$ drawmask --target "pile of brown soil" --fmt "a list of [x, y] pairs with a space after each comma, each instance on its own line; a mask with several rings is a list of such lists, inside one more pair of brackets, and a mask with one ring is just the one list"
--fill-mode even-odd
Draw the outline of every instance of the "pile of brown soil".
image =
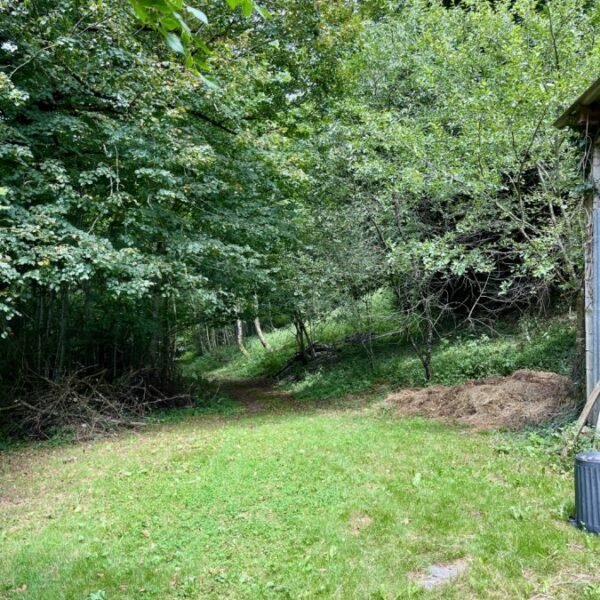
[[442, 386], [433, 386], [426, 388], [401, 390], [388, 396], [382, 405], [386, 407], [392, 407], [397, 413], [405, 415], [417, 415], [467, 424], [481, 430], [500, 429], [518, 429], [528, 425], [540, 425], [565, 412], [573, 407], [574, 403], [570, 395], [572, 386], [569, 378], [550, 372], [520, 370], [507, 377], [489, 377], [484, 379], [469, 381], [464, 384], [450, 387]]

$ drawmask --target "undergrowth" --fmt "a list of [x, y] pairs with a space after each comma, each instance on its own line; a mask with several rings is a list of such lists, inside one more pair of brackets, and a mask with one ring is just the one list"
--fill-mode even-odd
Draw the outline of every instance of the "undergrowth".
[[[495, 375], [508, 375], [519, 369], [546, 370], [568, 375], [571, 371], [575, 348], [575, 325], [573, 319], [564, 317], [550, 320], [524, 319], [515, 324], [500, 323], [495, 331], [459, 331], [441, 339], [434, 348], [432, 384], [454, 385], [469, 380]], [[341, 344], [331, 360], [315, 369], [301, 368], [296, 370], [293, 380], [283, 383], [299, 399], [313, 400], [333, 398], [387, 388], [416, 387], [427, 385], [421, 363], [404, 337], [399, 334], [382, 338], [369, 348]], [[280, 329], [266, 334], [272, 350], [266, 353], [256, 338], [247, 339], [248, 357], [243, 356], [235, 346], [223, 347], [212, 353], [202, 356], [189, 354], [181, 361], [185, 376], [193, 377], [200, 373], [213, 378], [269, 377], [277, 373], [296, 351], [293, 333], [290, 329]], [[332, 319], [315, 328], [313, 334], [318, 341], [330, 344], [342, 342], [349, 333], [348, 322]]]

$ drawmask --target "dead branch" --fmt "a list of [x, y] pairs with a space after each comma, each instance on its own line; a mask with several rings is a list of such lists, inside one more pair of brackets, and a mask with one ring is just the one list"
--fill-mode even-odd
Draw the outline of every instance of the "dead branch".
[[163, 382], [157, 372], [146, 370], [130, 372], [116, 380], [109, 380], [106, 371], [92, 372], [88, 369], [80, 369], [53, 379], [30, 372], [23, 377], [13, 391], [14, 403], [2, 409], [11, 411], [10, 420], [16, 433], [42, 438], [47, 437], [60, 430], [68, 430], [81, 440], [109, 432], [121, 427], [138, 427], [143, 425], [143, 419], [150, 411], [160, 408], [188, 405], [192, 402], [189, 393], [168, 393], [174, 389], [173, 382]]

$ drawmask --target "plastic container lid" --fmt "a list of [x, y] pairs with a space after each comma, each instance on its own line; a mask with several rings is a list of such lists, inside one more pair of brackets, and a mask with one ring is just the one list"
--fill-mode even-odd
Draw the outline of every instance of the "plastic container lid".
[[587, 452], [576, 455], [576, 461], [580, 462], [593, 463], [600, 463], [600, 452], [594, 451], [590, 451], [592, 452]]

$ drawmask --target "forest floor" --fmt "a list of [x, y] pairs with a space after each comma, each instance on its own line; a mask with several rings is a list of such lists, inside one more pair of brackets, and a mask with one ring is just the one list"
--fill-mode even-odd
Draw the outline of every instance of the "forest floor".
[[324, 404], [308, 403], [272, 387], [265, 379], [224, 381], [223, 388], [230, 400], [223, 413], [191, 415], [113, 437], [74, 445], [42, 444], [4, 452], [0, 459], [0, 598], [72, 599], [289, 598], [600, 598], [600, 539], [575, 530], [567, 521], [572, 507], [572, 474], [551, 455], [539, 436], [483, 432], [416, 417], [402, 417], [375, 409], [373, 404], [358, 396]]

